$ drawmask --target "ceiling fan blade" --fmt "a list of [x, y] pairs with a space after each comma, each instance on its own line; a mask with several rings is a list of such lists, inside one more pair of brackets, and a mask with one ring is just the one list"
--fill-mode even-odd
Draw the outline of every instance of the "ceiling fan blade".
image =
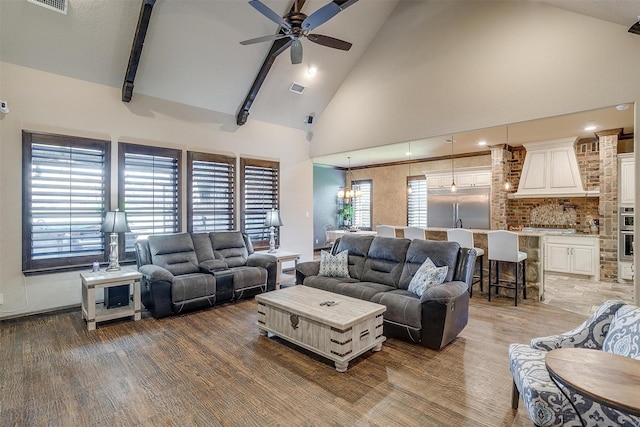
[[269, 35], [255, 38], [243, 41], [240, 42], [241, 45], [247, 45], [268, 41], [272, 41], [287, 37], [289, 37], [288, 35], [284, 34], [275, 34], [273, 35]]
[[329, 20], [343, 9], [332, 1], [326, 5], [317, 10], [306, 18], [302, 23], [301, 27], [303, 31], [310, 31]]
[[318, 34], [308, 34], [307, 39], [315, 43], [325, 46], [337, 49], [348, 51], [352, 46], [352, 44], [348, 42], [342, 40], [327, 36]]
[[294, 64], [301, 64], [303, 55], [302, 44], [300, 40], [301, 39], [296, 39], [292, 41], [290, 53], [291, 55], [291, 63]]
[[291, 25], [275, 12], [271, 9], [258, 0], [252, 0], [248, 2], [252, 6], [262, 14], [285, 29], [290, 30], [292, 29]]
[[347, 1], [341, 5], [340, 6], [341, 10], [343, 10], [354, 4], [354, 3], [358, 1], [359, 0], [349, 0]]

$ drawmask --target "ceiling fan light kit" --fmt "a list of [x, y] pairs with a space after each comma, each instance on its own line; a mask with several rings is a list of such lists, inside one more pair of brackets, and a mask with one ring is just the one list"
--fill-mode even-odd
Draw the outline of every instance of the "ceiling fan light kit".
[[300, 39], [304, 37], [317, 44], [336, 49], [348, 51], [352, 45], [351, 43], [331, 37], [319, 34], [309, 34], [312, 30], [326, 22], [343, 10], [355, 3], [358, 0], [350, 0], [339, 5], [333, 1], [327, 4], [308, 16], [299, 10], [298, 1], [295, 0], [294, 6], [294, 10], [283, 17], [281, 17], [275, 12], [259, 0], [252, 0], [248, 3], [266, 17], [281, 26], [279, 33], [260, 37], [243, 41], [239, 44], [246, 45], [268, 41], [273, 41], [289, 37], [291, 39], [285, 46], [290, 48], [291, 64], [299, 64], [302, 62], [303, 54], [302, 44]]

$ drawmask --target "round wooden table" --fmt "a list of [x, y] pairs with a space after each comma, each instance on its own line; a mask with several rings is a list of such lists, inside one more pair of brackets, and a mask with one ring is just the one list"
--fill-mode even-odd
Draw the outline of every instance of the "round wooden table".
[[640, 416], [640, 361], [599, 350], [576, 348], [563, 348], [550, 351], [546, 356], [545, 363], [552, 379], [601, 404], [634, 416]]

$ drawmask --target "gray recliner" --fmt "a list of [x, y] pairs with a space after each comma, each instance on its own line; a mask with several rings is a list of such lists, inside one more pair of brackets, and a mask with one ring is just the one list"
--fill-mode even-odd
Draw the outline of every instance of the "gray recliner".
[[246, 235], [237, 231], [227, 232], [195, 233], [181, 233], [166, 235], [154, 235], [145, 240], [139, 240], [135, 245], [138, 270], [143, 276], [141, 282], [141, 301], [154, 317], [161, 317], [185, 311], [214, 305], [218, 302], [232, 300], [275, 289], [277, 261], [275, 256], [265, 253], [256, 253]]

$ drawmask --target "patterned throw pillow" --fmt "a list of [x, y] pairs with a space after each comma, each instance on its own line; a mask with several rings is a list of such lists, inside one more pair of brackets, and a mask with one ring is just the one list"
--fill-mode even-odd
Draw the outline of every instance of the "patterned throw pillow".
[[320, 263], [319, 276], [349, 278], [348, 263], [348, 251], [346, 250], [334, 256], [325, 251], [321, 251], [321, 258]]
[[640, 308], [630, 304], [621, 307], [615, 314], [612, 320], [603, 344], [602, 350], [608, 352], [640, 360]]
[[442, 284], [446, 277], [448, 270], [448, 266], [436, 267], [434, 263], [428, 257], [416, 272], [410, 282], [408, 287], [408, 291], [413, 293], [420, 297], [421, 297], [426, 290], [436, 285]]

